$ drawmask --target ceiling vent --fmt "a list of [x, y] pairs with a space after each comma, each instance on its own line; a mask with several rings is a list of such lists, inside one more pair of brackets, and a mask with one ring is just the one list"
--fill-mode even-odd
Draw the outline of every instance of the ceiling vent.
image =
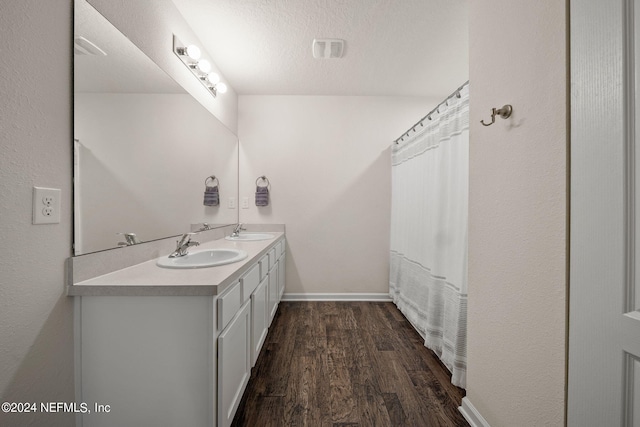
[[74, 54], [80, 55], [103, 56], [107, 56], [106, 52], [90, 41], [84, 37], [80, 36], [76, 36], [74, 39]]
[[344, 48], [344, 40], [340, 39], [313, 39], [313, 57], [317, 59], [321, 59], [340, 58], [343, 56]]

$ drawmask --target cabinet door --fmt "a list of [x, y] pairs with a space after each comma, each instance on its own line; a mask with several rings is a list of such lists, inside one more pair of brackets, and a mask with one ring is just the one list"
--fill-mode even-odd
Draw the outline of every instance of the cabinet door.
[[218, 427], [229, 427], [231, 424], [249, 379], [251, 366], [250, 360], [251, 354], [251, 304], [248, 300], [241, 308], [234, 318], [220, 335], [218, 341]]
[[278, 282], [278, 264], [279, 263], [275, 262], [273, 267], [270, 271], [268, 275], [269, 286], [268, 304], [269, 310], [269, 324], [272, 321], [277, 309], [279, 295]]
[[259, 285], [251, 296], [251, 320], [252, 324], [251, 333], [252, 353], [251, 362], [254, 367], [267, 335], [268, 329], [267, 315], [268, 311], [267, 303], [268, 299], [268, 279], [265, 278]]
[[286, 270], [285, 265], [286, 267], [285, 258], [286, 258], [285, 254], [282, 254], [281, 258], [279, 259], [278, 266], [278, 280], [279, 296], [279, 300], [281, 300], [284, 293], [285, 287], [285, 274]]

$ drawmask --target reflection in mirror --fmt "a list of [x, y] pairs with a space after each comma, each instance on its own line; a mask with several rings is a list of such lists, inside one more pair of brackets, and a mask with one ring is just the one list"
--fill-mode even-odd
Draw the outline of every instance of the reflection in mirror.
[[[237, 222], [237, 209], [227, 209], [227, 199], [237, 196], [237, 137], [219, 121], [84, 0], [76, 0], [75, 5], [74, 97], [74, 250], [76, 255], [168, 237], [190, 231], [193, 225], [206, 223], [212, 228]], [[217, 178], [219, 205], [212, 206], [210, 194], [205, 207], [205, 182], [212, 174]]]

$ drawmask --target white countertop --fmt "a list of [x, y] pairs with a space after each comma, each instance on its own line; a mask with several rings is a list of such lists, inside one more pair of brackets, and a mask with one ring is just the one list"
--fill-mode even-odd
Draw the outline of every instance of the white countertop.
[[246, 251], [248, 255], [246, 259], [235, 263], [213, 267], [192, 269], [171, 269], [158, 267], [155, 259], [91, 279], [68, 286], [68, 295], [73, 296], [189, 296], [218, 295], [233, 283], [276, 244], [284, 236], [284, 232], [269, 232], [275, 235], [274, 239], [258, 241], [231, 241], [220, 239], [204, 243], [190, 251], [194, 252], [201, 250], [219, 248], [227, 248], [240, 249]]

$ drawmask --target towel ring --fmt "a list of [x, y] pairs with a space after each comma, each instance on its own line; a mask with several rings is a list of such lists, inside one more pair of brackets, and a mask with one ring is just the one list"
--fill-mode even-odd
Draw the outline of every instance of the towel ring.
[[259, 181], [265, 181], [267, 183], [266, 187], [268, 188], [270, 185], [270, 183], [266, 176], [263, 175], [263, 176], [258, 177], [256, 180], [256, 184], [257, 188], [259, 185]]
[[208, 177], [205, 180], [205, 186], [208, 186], [208, 184], [210, 180], [214, 182], [215, 183], [219, 186], [219, 180], [213, 175]]

